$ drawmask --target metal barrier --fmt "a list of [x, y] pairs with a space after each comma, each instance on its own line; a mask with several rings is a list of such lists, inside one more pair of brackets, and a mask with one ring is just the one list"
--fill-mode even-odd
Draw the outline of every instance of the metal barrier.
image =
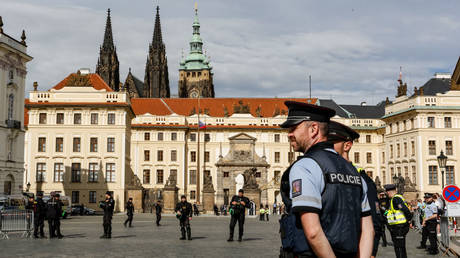
[[412, 218], [414, 229], [420, 232], [422, 230], [421, 219], [421, 215], [422, 213], [420, 209], [415, 209], [413, 213], [413, 218]]
[[449, 234], [449, 218], [450, 217], [442, 216], [440, 218], [440, 224], [441, 238], [440, 240], [442, 245], [446, 247], [449, 247], [449, 239], [450, 241]]
[[8, 233], [22, 233], [22, 237], [30, 237], [34, 228], [34, 213], [30, 210], [7, 210], [0, 213], [0, 236], [4, 239], [8, 239]]

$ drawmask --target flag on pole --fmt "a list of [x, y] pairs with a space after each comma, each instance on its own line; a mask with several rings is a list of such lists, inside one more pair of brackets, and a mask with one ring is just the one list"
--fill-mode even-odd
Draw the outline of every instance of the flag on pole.
[[206, 124], [200, 121], [199, 120], [198, 127], [199, 125], [199, 129], [206, 129]]

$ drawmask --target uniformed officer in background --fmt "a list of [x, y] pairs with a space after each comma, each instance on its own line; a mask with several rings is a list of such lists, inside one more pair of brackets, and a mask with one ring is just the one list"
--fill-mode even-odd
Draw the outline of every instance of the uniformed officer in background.
[[421, 249], [427, 249], [426, 243], [428, 237], [430, 243], [430, 247], [428, 248], [429, 254], [434, 255], [439, 253], [438, 249], [436, 232], [437, 222], [438, 209], [432, 197], [434, 197], [429, 193], [425, 193], [425, 199], [426, 205], [424, 209], [424, 216], [422, 224], [422, 236], [421, 245], [416, 248]]
[[374, 234], [370, 209], [367, 197], [367, 186], [353, 165], [337, 154], [332, 144], [327, 142], [328, 126], [331, 117], [335, 115], [335, 111], [331, 109], [299, 102], [288, 101], [284, 103], [289, 109], [287, 121], [282, 124], [282, 128], [289, 128], [288, 137], [291, 145], [295, 151], [305, 153], [296, 162], [284, 172], [281, 181], [281, 193], [287, 212], [280, 221], [280, 229], [282, 244], [281, 257], [371, 257]]
[[231, 216], [230, 225], [230, 235], [227, 241], [233, 241], [234, 231], [235, 226], [238, 221], [238, 226], [239, 234], [238, 241], [242, 242], [242, 238], [244, 230], [245, 212], [245, 208], [249, 208], [249, 200], [248, 198], [244, 196], [244, 191], [245, 190], [241, 189], [238, 191], [238, 195], [234, 195], [231, 200], [230, 205], [230, 212]]
[[385, 213], [386, 211], [389, 207], [389, 199], [384, 190], [381, 190], [383, 191], [379, 193], [379, 205], [381, 220], [382, 221], [381, 226], [381, 232], [382, 246], [385, 247], [387, 246], [387, 242], [385, 230], [386, 226], [386, 220]]
[[162, 211], [161, 201], [159, 199], [155, 205], [156, 221], [156, 225], [159, 226], [160, 226], [161, 215]]
[[55, 193], [49, 201], [48, 199], [47, 206], [47, 217], [49, 226], [49, 230], [50, 238], [54, 238], [56, 237], [60, 239], [64, 238], [60, 231], [60, 218], [62, 215], [62, 208], [63, 204], [60, 200], [60, 195], [59, 193]]
[[109, 239], [111, 238], [112, 230], [112, 221], [114, 206], [115, 204], [110, 191], [107, 191], [105, 196], [105, 200], [100, 202], [99, 204], [100, 206], [104, 211], [103, 219], [103, 223], [104, 233], [100, 238], [104, 238]]
[[409, 222], [411, 219], [412, 215], [405, 200], [402, 195], [396, 193], [396, 184], [389, 184], [384, 186], [385, 189], [389, 198], [391, 198], [389, 208], [386, 212], [386, 217], [389, 229], [392, 237], [395, 253], [397, 258], [406, 258], [407, 256], [405, 239], [407, 234], [409, 230]]
[[[353, 142], [361, 136], [355, 131], [347, 126], [340, 123], [334, 121], [330, 121], [329, 130], [328, 141], [334, 144], [334, 150], [346, 160], [351, 163], [349, 153], [353, 145]], [[382, 234], [382, 226], [383, 222], [381, 216], [379, 206], [379, 202], [377, 194], [377, 189], [375, 183], [367, 174], [364, 169], [355, 166], [363, 179], [364, 179], [368, 188], [367, 192], [367, 196], [371, 210], [371, 215], [375, 233], [374, 238], [373, 248], [371, 257], [376, 257], [378, 249], [379, 244], [379, 240]]]
[[181, 198], [181, 202], [177, 203], [175, 210], [177, 218], [179, 219], [180, 223], [181, 236], [180, 240], [185, 240], [186, 238], [186, 231], [188, 240], [192, 240], [191, 236], [191, 232], [190, 221], [192, 218], [193, 211], [192, 209], [192, 205], [188, 202], [186, 200], [186, 196], [182, 194]]
[[132, 227], [132, 223], [134, 210], [133, 200], [130, 196], [126, 205], [127, 214], [128, 218], [125, 220], [124, 225], [126, 228], [127, 224], [128, 223], [129, 223], [129, 227]]

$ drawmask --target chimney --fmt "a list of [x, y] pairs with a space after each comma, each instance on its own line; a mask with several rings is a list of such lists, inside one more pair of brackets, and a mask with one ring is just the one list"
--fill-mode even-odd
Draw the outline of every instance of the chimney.
[[81, 68], [77, 71], [79, 71], [81, 75], [86, 75], [90, 74], [90, 69], [88, 68]]
[[359, 105], [363, 106], [367, 106], [367, 103], [365, 102], [361, 102], [361, 104]]
[[35, 81], [34, 83], [33, 81], [33, 90], [36, 91], [37, 91], [38, 85], [39, 84]]

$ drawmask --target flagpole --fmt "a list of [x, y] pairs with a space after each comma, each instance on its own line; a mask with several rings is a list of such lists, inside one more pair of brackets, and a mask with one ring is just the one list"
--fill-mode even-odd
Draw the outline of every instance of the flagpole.
[[196, 183], [196, 199], [197, 203], [200, 203], [200, 124], [199, 126], [200, 120], [200, 95], [199, 93], [198, 100], [198, 117], [197, 142], [197, 164]]

